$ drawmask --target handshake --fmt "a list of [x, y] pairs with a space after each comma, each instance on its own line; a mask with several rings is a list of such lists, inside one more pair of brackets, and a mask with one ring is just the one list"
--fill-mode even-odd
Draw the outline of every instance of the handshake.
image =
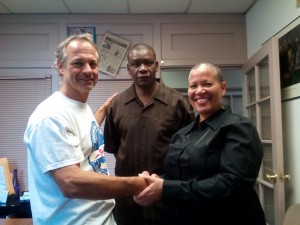
[[142, 173], [138, 175], [143, 178], [147, 182], [148, 186], [138, 194], [133, 196], [134, 201], [140, 205], [144, 206], [148, 206], [150, 205], [161, 198], [162, 197], [163, 179], [161, 179], [158, 175], [154, 174], [153, 174], [150, 176], [149, 172], [145, 171]]

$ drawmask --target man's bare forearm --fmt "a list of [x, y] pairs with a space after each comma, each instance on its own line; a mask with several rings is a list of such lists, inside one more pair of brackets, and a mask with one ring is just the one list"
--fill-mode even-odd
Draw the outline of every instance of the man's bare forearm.
[[[100, 174], [99, 173], [77, 170], [75, 171], [61, 171], [59, 176], [55, 171], [54, 176], [64, 196], [70, 198], [95, 199], [105, 199], [118, 198], [128, 196], [132, 196], [140, 193], [143, 189], [147, 187], [147, 183], [143, 178], [138, 176], [128, 177], [119, 177]], [[66, 174], [61, 174], [61, 172], [64, 173]]]

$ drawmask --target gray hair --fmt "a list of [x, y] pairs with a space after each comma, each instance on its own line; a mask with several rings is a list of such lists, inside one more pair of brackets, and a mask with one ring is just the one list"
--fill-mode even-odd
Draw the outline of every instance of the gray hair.
[[224, 81], [222, 73], [220, 68], [217, 66], [213, 64], [205, 62], [201, 62], [203, 63], [199, 63], [194, 66], [193, 66], [191, 70], [193, 70], [197, 69], [202, 65], [204, 65], [215, 71], [215, 73], [217, 76], [217, 78], [219, 82], [223, 82]]
[[74, 40], [80, 40], [89, 42], [96, 50], [97, 62], [98, 65], [100, 59], [99, 58], [98, 50], [93, 40], [93, 36], [92, 35], [88, 33], [84, 33], [84, 34], [73, 35], [67, 38], [58, 45], [55, 52], [55, 60], [53, 64], [53, 67], [57, 72], [59, 75], [58, 68], [58, 64], [60, 64], [64, 65], [66, 61], [67, 56], [66, 51], [66, 47]]

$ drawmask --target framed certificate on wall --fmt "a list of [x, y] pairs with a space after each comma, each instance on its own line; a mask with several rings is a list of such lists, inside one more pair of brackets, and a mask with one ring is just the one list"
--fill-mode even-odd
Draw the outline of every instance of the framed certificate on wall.
[[86, 33], [89, 33], [94, 36], [93, 37], [94, 43], [96, 43], [96, 28], [94, 27], [77, 27], [79, 26], [75, 27], [76, 26], [72, 27], [74, 26], [70, 27], [67, 27], [67, 35], [68, 37], [72, 35], [74, 35]]

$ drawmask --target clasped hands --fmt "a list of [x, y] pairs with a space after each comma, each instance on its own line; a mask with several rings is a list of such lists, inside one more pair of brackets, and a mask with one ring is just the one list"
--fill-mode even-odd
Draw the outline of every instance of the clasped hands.
[[133, 196], [134, 201], [139, 204], [143, 206], [148, 206], [150, 205], [161, 198], [162, 196], [163, 179], [161, 179], [158, 175], [154, 174], [150, 175], [147, 171], [145, 171], [141, 174], [138, 175], [141, 177], [143, 177], [148, 184], [148, 186], [142, 191], [138, 194]]

